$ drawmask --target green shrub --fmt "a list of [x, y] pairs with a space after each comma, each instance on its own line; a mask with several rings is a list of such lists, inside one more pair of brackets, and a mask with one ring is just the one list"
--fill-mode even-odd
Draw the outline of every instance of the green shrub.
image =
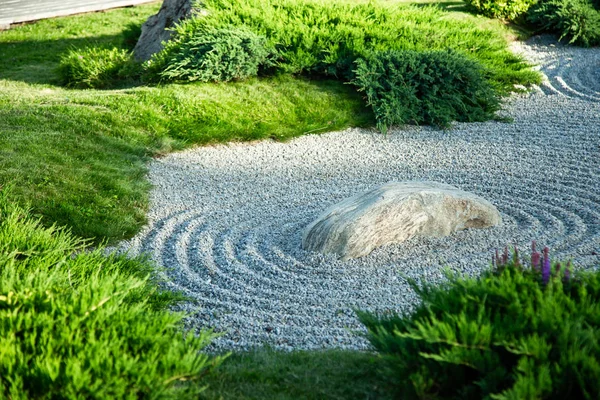
[[483, 15], [490, 18], [499, 18], [514, 21], [525, 15], [532, 5], [533, 5], [539, 0], [465, 0], [468, 6], [479, 14]]
[[567, 39], [570, 43], [587, 47], [600, 44], [600, 12], [595, 8], [594, 3], [589, 0], [541, 0], [536, 6], [532, 7], [527, 16], [527, 21], [542, 31], [546, 31], [560, 34], [560, 39]]
[[599, 0], [466, 0], [470, 7], [478, 13], [491, 18], [503, 18], [528, 24], [538, 31], [542, 31], [559, 34], [560, 40], [567, 39], [569, 43], [587, 47], [600, 44], [600, 12], [598, 8]]
[[425, 52], [405, 51], [375, 53], [365, 60], [361, 59], [357, 60], [356, 79], [352, 82], [366, 95], [368, 102], [372, 107], [380, 130], [385, 133], [389, 126], [410, 123], [423, 124], [431, 124], [443, 127], [448, 127], [451, 121], [483, 121], [493, 118], [500, 105], [499, 97], [484, 76], [482, 67], [477, 63], [454, 51], [431, 51]]
[[450, 48], [467, 54], [479, 60], [486, 67], [490, 79], [506, 90], [511, 90], [516, 83], [525, 84], [539, 81], [539, 76], [529, 68], [522, 58], [516, 56], [508, 50], [506, 40], [498, 31], [480, 27], [471, 20], [448, 19], [448, 14], [435, 7], [400, 6], [374, 2], [353, 3], [341, 0], [325, 1], [313, 0], [204, 0], [203, 5], [207, 12], [186, 20], [176, 27], [173, 45], [168, 44], [164, 53], [156, 56], [158, 62], [168, 53], [174, 52], [175, 48], [208, 29], [230, 29], [234, 27], [244, 27], [267, 39], [269, 46], [276, 49], [277, 57], [276, 67], [280, 72], [315, 74], [333, 76], [346, 80], [353, 79], [354, 61], [373, 52], [395, 50], [443, 50]]
[[148, 65], [148, 73], [150, 77], [157, 76], [165, 80], [176, 81], [189, 81], [214, 82], [237, 80], [257, 75], [260, 67], [268, 65], [271, 52], [267, 46], [266, 38], [255, 34], [247, 29], [239, 27], [231, 27], [229, 28], [211, 29], [211, 28], [196, 30], [190, 35], [180, 35], [166, 44], [164, 51], [155, 57]]
[[535, 269], [525, 268], [513, 260], [494, 271], [485, 272], [479, 279], [450, 276], [448, 284], [441, 286], [411, 283], [424, 302], [406, 316], [359, 313], [359, 317], [368, 329], [368, 337], [377, 350], [388, 357], [392, 374], [388, 377], [400, 391], [399, 398], [446, 399], [596, 399], [600, 388], [600, 272], [581, 273], [571, 278], [571, 271], [559, 270], [559, 264], [550, 265], [548, 260]]
[[92, 47], [84, 49], [73, 49], [68, 52], [61, 59], [58, 69], [59, 78], [61, 84], [68, 87], [81, 88], [88, 88], [103, 89], [117, 86], [121, 82], [138, 77], [141, 71], [140, 66], [134, 62], [130, 52], [126, 50], [114, 48], [109, 49]]
[[143, 260], [105, 254], [102, 248], [91, 250], [64, 229], [43, 228], [22, 209], [11, 203], [4, 192], [0, 192], [0, 398], [19, 399], [44, 399], [175, 398], [191, 397], [203, 389], [201, 385], [184, 383], [200, 378], [221, 362], [221, 358], [211, 358], [199, 352], [214, 336], [208, 332], [201, 332], [198, 336], [182, 334], [182, 315], [164, 311], [174, 296], [159, 292], [149, 278], [152, 266]]

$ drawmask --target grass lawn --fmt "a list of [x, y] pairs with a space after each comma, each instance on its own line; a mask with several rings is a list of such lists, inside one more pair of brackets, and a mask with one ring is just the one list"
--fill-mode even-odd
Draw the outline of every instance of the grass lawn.
[[249, 400], [254, 399], [276, 399], [280, 400], [309, 399], [359, 399], [363, 400], [376, 399], [393, 399], [391, 392], [381, 377], [381, 370], [385, 365], [383, 359], [375, 354], [353, 351], [330, 350], [326, 351], [300, 351], [288, 353], [264, 349], [230, 355], [214, 374], [209, 375], [205, 381], [210, 386], [199, 398], [208, 400], [227, 399]]
[[[319, 133], [354, 126], [374, 126], [374, 116], [351, 86], [332, 80], [314, 80], [288, 75], [223, 84], [199, 84], [126, 87], [110, 90], [77, 90], [60, 87], [56, 70], [62, 54], [70, 49], [89, 46], [121, 47], [128, 23], [140, 24], [161, 6], [158, 2], [149, 5], [42, 21], [0, 32], [0, 186], [11, 186], [11, 197], [23, 204], [28, 203], [46, 226], [53, 224], [68, 227], [75, 235], [96, 241], [116, 241], [134, 235], [144, 223], [150, 186], [145, 177], [150, 158], [178, 149], [211, 143], [263, 139], [285, 140], [308, 133]], [[207, 399], [230, 398], [314, 399], [381, 398], [388, 396], [376, 373], [383, 363], [377, 356], [365, 353], [337, 351], [281, 353], [268, 350], [231, 355], [218, 371], [201, 382], [210, 384], [210, 389], [202, 395]], [[500, 32], [509, 33], [500, 23], [454, 11], [446, 18], [469, 19], [476, 25], [490, 25]], [[462, 2], [439, 2], [444, 9], [461, 11]], [[398, 1], [379, 0], [387, 5]]]
[[14, 183], [14, 195], [24, 202], [29, 202], [35, 213], [43, 217], [45, 223], [69, 226], [75, 234], [98, 241], [123, 239], [136, 233], [144, 223], [149, 185], [145, 179], [146, 165], [152, 156], [197, 144], [270, 138], [284, 140], [307, 133], [316, 133], [356, 126], [373, 125], [373, 117], [360, 98], [350, 87], [331, 80], [309, 80], [289, 76], [224, 84], [169, 85], [158, 87], [135, 87], [109, 91], [65, 89], [56, 85], [56, 70], [62, 54], [74, 46], [121, 46], [123, 30], [128, 22], [140, 23], [157, 10], [160, 3], [142, 6], [42, 21], [0, 33], [0, 185]]

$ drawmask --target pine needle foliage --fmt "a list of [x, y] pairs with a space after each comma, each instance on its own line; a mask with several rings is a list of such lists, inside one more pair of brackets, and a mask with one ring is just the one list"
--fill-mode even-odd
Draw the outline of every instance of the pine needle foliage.
[[530, 29], [540, 32], [547, 32], [557, 34], [560, 40], [565, 40], [572, 44], [587, 47], [600, 45], [600, 8], [597, 0], [466, 0], [467, 4], [476, 12], [488, 17], [505, 19], [525, 25]]
[[[504, 37], [496, 31], [479, 27], [471, 21], [448, 18], [448, 14], [435, 7], [422, 7], [374, 2], [356, 3], [340, 0], [207, 0], [201, 3], [204, 11], [176, 26], [172, 40], [145, 65], [147, 80], [205, 80], [224, 81], [237, 78], [235, 74], [223, 73], [225, 69], [245, 70], [239, 79], [266, 69], [271, 73], [287, 73], [336, 78], [346, 82], [354, 81], [366, 93], [368, 101], [373, 107], [379, 128], [384, 132], [390, 124], [411, 122], [448, 126], [452, 120], [467, 121], [481, 121], [493, 118], [499, 103], [498, 96], [513, 90], [515, 83], [526, 84], [537, 82], [539, 78], [522, 59], [509, 51]], [[381, 63], [390, 66], [391, 56], [398, 72], [394, 74], [378, 73], [376, 79], [368, 70], [382, 68]], [[249, 38], [251, 33], [265, 42], [247, 39], [247, 45], [233, 44], [240, 31]], [[445, 92], [440, 85], [451, 84]]]
[[0, 192], [0, 399], [127, 399], [192, 398], [203, 389], [201, 382], [190, 385], [185, 382], [198, 380], [221, 362], [221, 358], [211, 358], [199, 352], [214, 336], [209, 332], [202, 332], [197, 336], [183, 334], [181, 330], [182, 315], [166, 311], [165, 307], [175, 299], [174, 295], [159, 292], [149, 276], [152, 266], [143, 260], [104, 254], [102, 247], [92, 250], [64, 229], [44, 228], [23, 209], [13, 204], [4, 190]]
[[490, 18], [499, 18], [514, 21], [526, 14], [530, 7], [538, 1], [536, 0], [465, 0], [469, 7], [480, 14]]
[[585, 47], [595, 46], [600, 45], [600, 12], [594, 2], [589, 0], [542, 0], [532, 7], [527, 16], [527, 21], [541, 31], [551, 32], [559, 34], [561, 40], [565, 39], [570, 43]]
[[131, 81], [139, 78], [142, 70], [140, 65], [134, 62], [130, 51], [116, 48], [91, 47], [82, 49], [72, 49], [62, 56], [60, 62], [58, 69], [59, 80], [60, 84], [67, 87], [85, 89], [89, 88], [102, 89], [117, 87], [124, 82]]
[[272, 51], [268, 48], [266, 38], [258, 35], [242, 27], [219, 28], [221, 29], [210, 28], [204, 29], [189, 37], [179, 37], [167, 43], [165, 50], [161, 53], [149, 64], [147, 73], [150, 77], [158, 75], [163, 80], [176, 81], [224, 82], [243, 79], [258, 75], [259, 69], [268, 66]]
[[436, 125], [442, 127], [448, 127], [452, 121], [483, 121], [492, 119], [501, 106], [499, 96], [484, 76], [483, 68], [476, 62], [455, 51], [395, 51], [374, 53], [366, 59], [357, 59], [356, 77], [352, 84], [357, 86], [359, 91], [364, 92], [375, 113], [379, 130], [385, 133], [389, 126], [409, 123]]
[[[277, 67], [280, 72], [315, 74], [333, 76], [346, 80], [353, 78], [354, 61], [373, 52], [396, 50], [413, 50], [417, 51], [453, 49], [480, 61], [484, 66], [490, 78], [507, 91], [512, 90], [514, 84], [526, 84], [537, 81], [539, 77], [521, 58], [511, 53], [503, 36], [497, 31], [476, 26], [472, 21], [449, 18], [449, 14], [437, 8], [384, 3], [376, 1], [355, 3], [341, 0], [326, 1], [322, 0], [204, 0], [201, 6], [207, 11], [187, 20], [175, 28], [175, 39], [181, 45], [208, 28], [227, 29], [234, 27], [244, 27], [261, 36], [266, 37], [270, 46], [277, 50]], [[167, 53], [172, 50], [168, 44]], [[162, 59], [159, 54], [156, 61]]]
[[497, 270], [489, 270], [478, 279], [450, 275], [447, 285], [437, 286], [412, 282], [413, 287], [422, 300], [422, 304], [408, 315], [382, 315], [360, 312], [359, 317], [368, 329], [368, 338], [378, 351], [390, 359], [390, 381], [396, 385], [401, 399], [442, 399], [596, 399], [600, 389], [600, 297], [600, 271], [580, 273], [573, 277], [563, 273], [555, 273], [543, 280], [539, 270], [522, 267], [518, 262], [510, 261]]

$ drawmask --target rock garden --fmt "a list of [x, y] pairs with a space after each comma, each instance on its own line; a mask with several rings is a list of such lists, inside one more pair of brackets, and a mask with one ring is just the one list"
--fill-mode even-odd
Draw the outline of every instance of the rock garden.
[[600, 17], [597, 4], [570, 0], [527, 2], [406, 3], [398, 1], [210, 0], [189, 5], [164, 42], [142, 54], [139, 43], [150, 35], [142, 23], [160, 10], [161, 2], [129, 9], [42, 21], [0, 33], [0, 321], [0, 398], [403, 398], [428, 399], [597, 398], [600, 349], [600, 67]]

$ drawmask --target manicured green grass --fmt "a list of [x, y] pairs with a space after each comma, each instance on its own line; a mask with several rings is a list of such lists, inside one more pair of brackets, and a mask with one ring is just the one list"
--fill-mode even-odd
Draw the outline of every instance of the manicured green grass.
[[62, 91], [45, 91], [35, 88], [27, 88], [25, 92], [29, 99], [22, 99], [17, 91], [0, 89], [0, 184], [15, 183], [14, 195], [31, 202], [36, 213], [43, 215], [46, 222], [72, 227], [73, 232], [82, 236], [102, 238], [106, 237], [121, 238], [135, 233], [145, 217], [146, 194], [149, 188], [144, 176], [146, 171], [147, 151], [144, 146], [119, 139], [114, 131], [126, 131], [127, 125], [118, 119], [117, 115], [99, 107], [83, 107], [67, 98], [69, 94]]
[[15, 195], [30, 201], [35, 211], [48, 222], [72, 227], [74, 233], [86, 237], [121, 239], [134, 234], [143, 223], [149, 186], [144, 177], [149, 156], [195, 144], [272, 138], [283, 140], [309, 132], [323, 132], [351, 126], [372, 124], [372, 115], [364, 109], [360, 99], [350, 88], [333, 81], [310, 81], [283, 76], [266, 80], [255, 79], [228, 85], [197, 85], [138, 88], [115, 91], [79, 91], [0, 81], [0, 183], [16, 182]]
[[267, 349], [236, 353], [227, 358], [216, 372], [203, 380], [210, 386], [199, 398], [212, 400], [223, 399], [249, 400], [254, 399], [292, 400], [301, 399], [326, 399], [330, 400], [343, 399], [391, 399], [392, 397], [381, 376], [380, 370], [384, 365], [383, 358], [370, 353], [340, 350], [280, 352]]
[[158, 3], [145, 6], [43, 21], [0, 33], [0, 185], [15, 181], [14, 197], [30, 202], [35, 213], [42, 216], [45, 222], [68, 226], [78, 235], [103, 240], [119, 240], [135, 234], [144, 222], [149, 185], [144, 178], [147, 164], [151, 156], [197, 144], [271, 138], [283, 140], [307, 133], [318, 133], [347, 127], [373, 125], [373, 117], [350, 87], [330, 80], [309, 80], [284, 76], [261, 80], [256, 79], [224, 85], [212, 84], [175, 85], [153, 87], [134, 87], [111, 91], [69, 90], [56, 86], [56, 71], [61, 54], [73, 46], [121, 46], [123, 29], [129, 21], [140, 23], [158, 8]]
[[22, 81], [29, 83], [48, 84], [53, 82], [56, 78], [55, 70], [61, 57], [68, 49], [92, 46], [120, 46], [123, 39], [123, 33], [126, 29], [128, 24], [141, 24], [152, 14], [156, 13], [160, 6], [160, 2], [134, 7], [44, 20], [33, 23], [15, 27], [7, 31], [0, 32], [0, 80]]

